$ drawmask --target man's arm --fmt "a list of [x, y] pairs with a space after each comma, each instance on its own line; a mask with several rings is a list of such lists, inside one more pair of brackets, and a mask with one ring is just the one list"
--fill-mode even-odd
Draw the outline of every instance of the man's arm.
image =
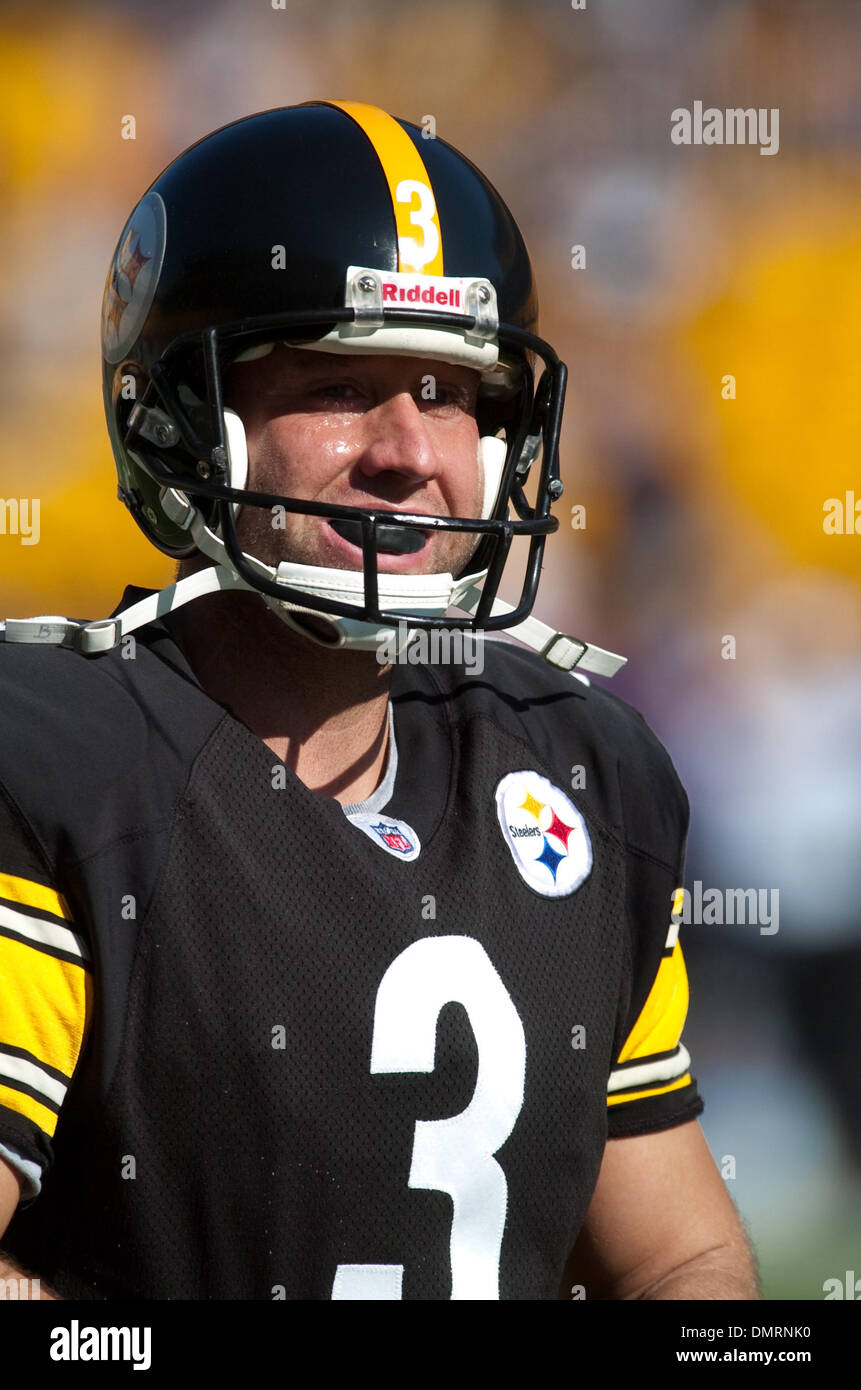
[[569, 1296], [572, 1285], [583, 1285], [587, 1300], [760, 1300], [762, 1295], [754, 1254], [735, 1208], [709, 1150], [697, 1120], [664, 1131], [608, 1141], [593, 1198], [566, 1271], [563, 1296]]
[[[20, 1181], [15, 1171], [4, 1159], [0, 1158], [0, 1241], [5, 1233], [20, 1200]], [[31, 1296], [30, 1289], [32, 1282], [31, 1277], [9, 1260], [0, 1249], [0, 1281], [14, 1279], [18, 1281], [18, 1297], [28, 1300]], [[56, 1301], [60, 1296], [43, 1288], [40, 1281], [38, 1298], [42, 1300]], [[5, 1286], [2, 1291], [5, 1298]]]

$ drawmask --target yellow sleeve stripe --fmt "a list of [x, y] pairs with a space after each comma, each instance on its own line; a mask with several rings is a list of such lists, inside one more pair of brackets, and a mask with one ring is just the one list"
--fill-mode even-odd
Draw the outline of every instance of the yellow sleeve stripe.
[[680, 1040], [688, 1008], [689, 995], [687, 976], [680, 945], [676, 942], [671, 955], [661, 960], [653, 986], [638, 1018], [620, 1053], [617, 1064], [659, 1053], [668, 1052], [676, 1048]]
[[55, 1113], [32, 1097], [18, 1090], [5, 1086], [0, 1080], [0, 1105], [12, 1110], [31, 1120], [50, 1137], [53, 1137], [59, 1116]]
[[407, 133], [394, 118], [377, 107], [357, 102], [330, 101], [326, 103], [342, 110], [360, 126], [375, 150], [387, 181], [397, 228], [399, 250], [398, 271], [434, 275], [444, 274], [442, 239], [439, 217], [430, 177], [420, 154]]
[[15, 876], [0, 873], [0, 898], [19, 905], [50, 913], [72, 923], [72, 915], [65, 900], [61, 894], [42, 884]]
[[607, 1102], [608, 1106], [615, 1105], [630, 1101], [658, 1096], [690, 1084], [692, 1079], [690, 1073], [686, 1073], [684, 1076], [662, 1086], [624, 1094], [608, 1095]]
[[47, 954], [23, 942], [0, 936], [0, 1047], [17, 1048], [67, 1077], [71, 1077], [77, 1064], [91, 1003], [92, 977], [82, 966]]

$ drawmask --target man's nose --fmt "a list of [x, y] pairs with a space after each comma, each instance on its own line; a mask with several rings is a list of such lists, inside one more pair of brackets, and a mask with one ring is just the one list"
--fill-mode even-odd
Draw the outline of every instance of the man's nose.
[[361, 472], [369, 478], [383, 472], [393, 472], [418, 481], [428, 481], [438, 473], [439, 461], [429, 433], [426, 420], [418, 404], [408, 391], [395, 393], [379, 403], [365, 417], [366, 432], [361, 453], [356, 462]]

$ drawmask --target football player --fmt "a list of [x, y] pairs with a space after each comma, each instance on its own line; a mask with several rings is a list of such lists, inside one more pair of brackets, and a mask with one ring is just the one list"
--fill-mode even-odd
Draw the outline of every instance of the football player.
[[[701, 1103], [681, 1036], [688, 991], [672, 904], [681, 880], [688, 805], [669, 758], [639, 716], [583, 673], [612, 674], [622, 660], [530, 617], [560, 481], [557, 453], [566, 368], [538, 332], [532, 270], [517, 223], [489, 181], [448, 143], [366, 104], [324, 101], [261, 113], [227, 125], [186, 150], [152, 183], [123, 230], [107, 277], [102, 324], [105, 404], [122, 499], [150, 541], [180, 562], [177, 583], [159, 594], [130, 589], [110, 619], [9, 619], [0, 651], [0, 1216], [6, 1274], [30, 1269], [57, 1298], [350, 1299], [757, 1298], [757, 1284], [742, 1228], [698, 1126]], [[513, 607], [497, 597], [501, 576], [521, 549], [521, 592]], [[482, 631], [481, 669], [451, 659]]]

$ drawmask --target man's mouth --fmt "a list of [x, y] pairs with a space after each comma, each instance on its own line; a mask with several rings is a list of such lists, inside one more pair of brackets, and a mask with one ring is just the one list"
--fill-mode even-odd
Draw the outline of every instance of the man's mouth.
[[[376, 528], [377, 547], [380, 552], [396, 555], [416, 553], [422, 549], [426, 542], [425, 534], [419, 530], [395, 525], [378, 524]], [[362, 528], [359, 522], [347, 519], [332, 520], [328, 523], [339, 536], [361, 549], [362, 545]]]

